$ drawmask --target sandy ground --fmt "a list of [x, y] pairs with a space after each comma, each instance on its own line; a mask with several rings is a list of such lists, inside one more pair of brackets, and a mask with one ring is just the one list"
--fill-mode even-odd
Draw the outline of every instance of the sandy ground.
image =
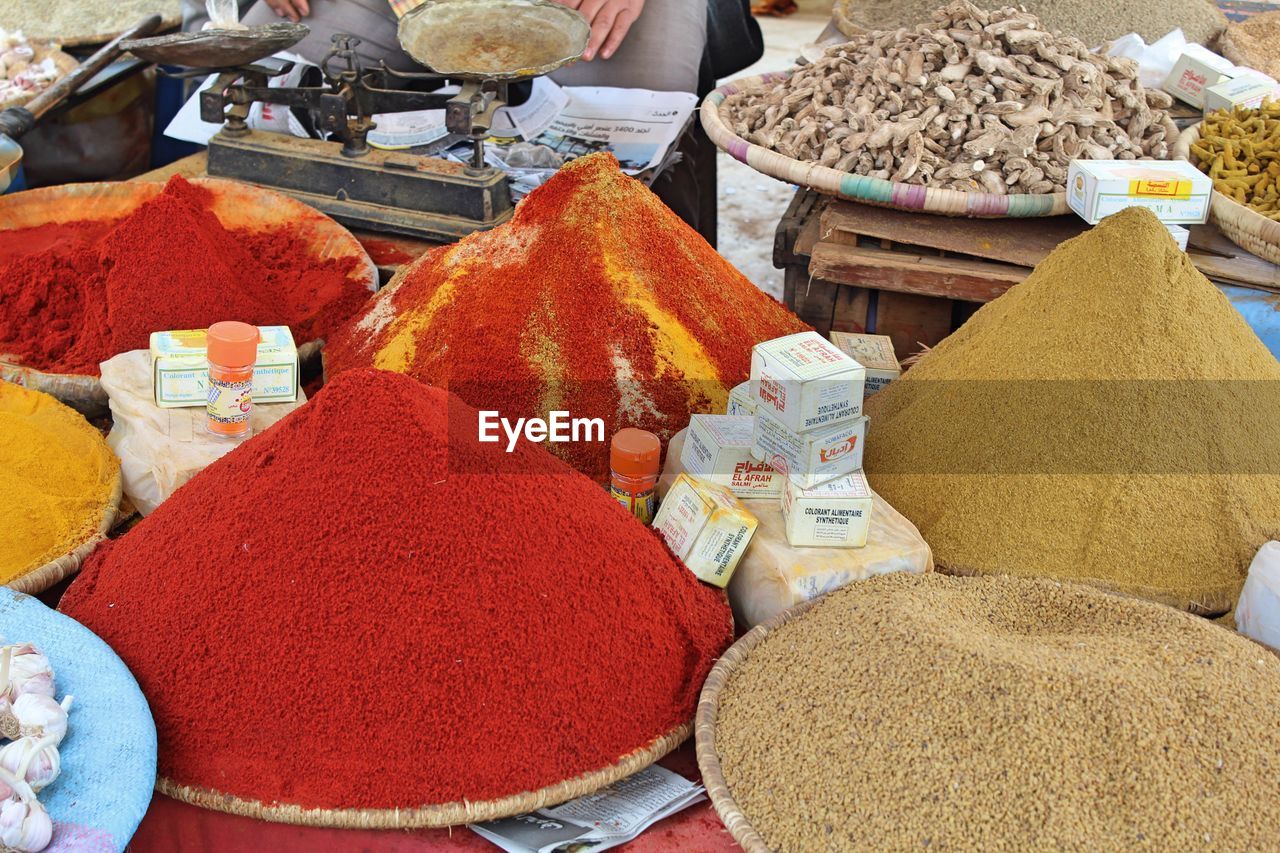
[[[795, 190], [793, 186], [759, 173], [721, 152], [719, 156], [719, 252], [763, 290], [780, 299], [782, 291], [782, 272], [772, 266], [773, 233]], [[758, 18], [765, 36], [765, 54], [759, 62], [734, 77], [741, 77], [790, 68], [803, 46], [816, 40], [830, 18], [831, 0], [799, 0], [800, 11], [784, 18]]]

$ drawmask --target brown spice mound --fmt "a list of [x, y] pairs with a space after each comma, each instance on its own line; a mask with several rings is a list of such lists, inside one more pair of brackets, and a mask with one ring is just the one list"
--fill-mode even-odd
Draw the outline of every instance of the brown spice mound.
[[[1131, 32], [1137, 32], [1151, 44], [1176, 28], [1181, 28], [1190, 41], [1209, 44], [1223, 29], [1228, 21], [1212, 0], [1125, 0], [1121, 2], [1099, 2], [1095, 0], [1025, 0], [1016, 4], [1040, 18], [1047, 30], [1055, 30], [1080, 39], [1091, 47], [1097, 47]], [[941, 4], [940, 0], [837, 0], [835, 17], [843, 32], [850, 35], [852, 27], [875, 30], [909, 27], [928, 21], [933, 11]], [[994, 8], [1004, 4], [983, 4], [987, 8]]]
[[1280, 78], [1280, 10], [1250, 16], [1243, 21], [1229, 23], [1221, 39], [1220, 48], [1223, 55], [1234, 63], [1247, 66], [1263, 72], [1274, 78]]
[[1132, 207], [1058, 247], [1027, 279], [981, 310], [897, 381], [869, 401], [870, 429], [865, 466], [875, 489], [919, 527], [943, 570], [958, 574], [997, 573], [1083, 581], [1205, 613], [1222, 613], [1233, 604], [1255, 550], [1280, 532], [1280, 366], [1223, 295], [1198, 272], [1151, 213]]
[[932, 574], [889, 576], [848, 585], [764, 639], [722, 690], [714, 741], [731, 794], [752, 825], [775, 850], [906, 849], [1185, 849], [1267, 849], [1274, 848], [1280, 803], [1276, 733], [1280, 728], [1280, 658], [1216, 625], [1168, 608], [1072, 585], [1008, 578], [951, 578]]

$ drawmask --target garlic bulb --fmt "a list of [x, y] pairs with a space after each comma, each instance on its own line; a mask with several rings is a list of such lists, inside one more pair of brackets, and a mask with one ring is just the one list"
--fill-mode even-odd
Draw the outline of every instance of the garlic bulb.
[[13, 647], [9, 671], [9, 691], [12, 699], [25, 694], [32, 693], [53, 697], [55, 693], [54, 673], [46, 656], [39, 651], [33, 644], [25, 643]]
[[66, 734], [68, 722], [68, 713], [72, 700], [72, 696], [65, 697], [61, 705], [50, 697], [38, 694], [23, 694], [12, 703], [12, 713], [17, 718], [22, 736], [41, 738], [52, 738], [55, 745], [60, 744]]
[[32, 737], [24, 737], [7, 745], [0, 749], [0, 767], [27, 782], [35, 793], [52, 784], [57, 778], [60, 772], [60, 756], [58, 748], [52, 738], [39, 739]]
[[19, 800], [9, 799], [0, 804], [0, 843], [21, 853], [37, 853], [49, 845], [53, 831], [52, 822], [44, 806], [33, 798], [28, 800]]

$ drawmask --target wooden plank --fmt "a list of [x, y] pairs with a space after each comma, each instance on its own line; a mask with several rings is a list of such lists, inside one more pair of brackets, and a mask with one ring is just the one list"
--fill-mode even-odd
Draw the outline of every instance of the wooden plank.
[[871, 290], [865, 288], [846, 285], [840, 287], [837, 295], [832, 318], [831, 330], [856, 333], [866, 333]]
[[823, 242], [815, 246], [808, 271], [816, 279], [891, 291], [978, 302], [988, 302], [1005, 292], [1008, 288], [1024, 279], [1031, 272], [1024, 267], [958, 258], [926, 257], [898, 251], [838, 245]]
[[1038, 263], [1061, 242], [1081, 233], [1089, 227], [1075, 216], [998, 220], [951, 217], [901, 211], [836, 200], [823, 210], [823, 233], [837, 231], [947, 251], [1028, 267]]
[[812, 327], [825, 337], [831, 330], [837, 297], [840, 291], [844, 289], [842, 285], [818, 279], [812, 276], [804, 276], [803, 267], [790, 266], [787, 270], [798, 278], [794, 284], [794, 305], [790, 306], [800, 319]]
[[922, 345], [932, 347], [949, 335], [952, 329], [952, 300], [905, 293], [882, 291], [877, 296], [874, 333], [889, 336], [893, 342], [895, 351], [900, 361], [918, 352]]

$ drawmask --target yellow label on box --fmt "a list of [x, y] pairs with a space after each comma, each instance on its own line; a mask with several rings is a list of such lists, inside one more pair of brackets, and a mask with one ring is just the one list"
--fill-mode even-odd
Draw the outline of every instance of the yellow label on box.
[[1192, 186], [1191, 181], [1173, 180], [1135, 180], [1130, 182], [1129, 194], [1134, 196], [1143, 197], [1153, 197], [1184, 200], [1191, 198]]

